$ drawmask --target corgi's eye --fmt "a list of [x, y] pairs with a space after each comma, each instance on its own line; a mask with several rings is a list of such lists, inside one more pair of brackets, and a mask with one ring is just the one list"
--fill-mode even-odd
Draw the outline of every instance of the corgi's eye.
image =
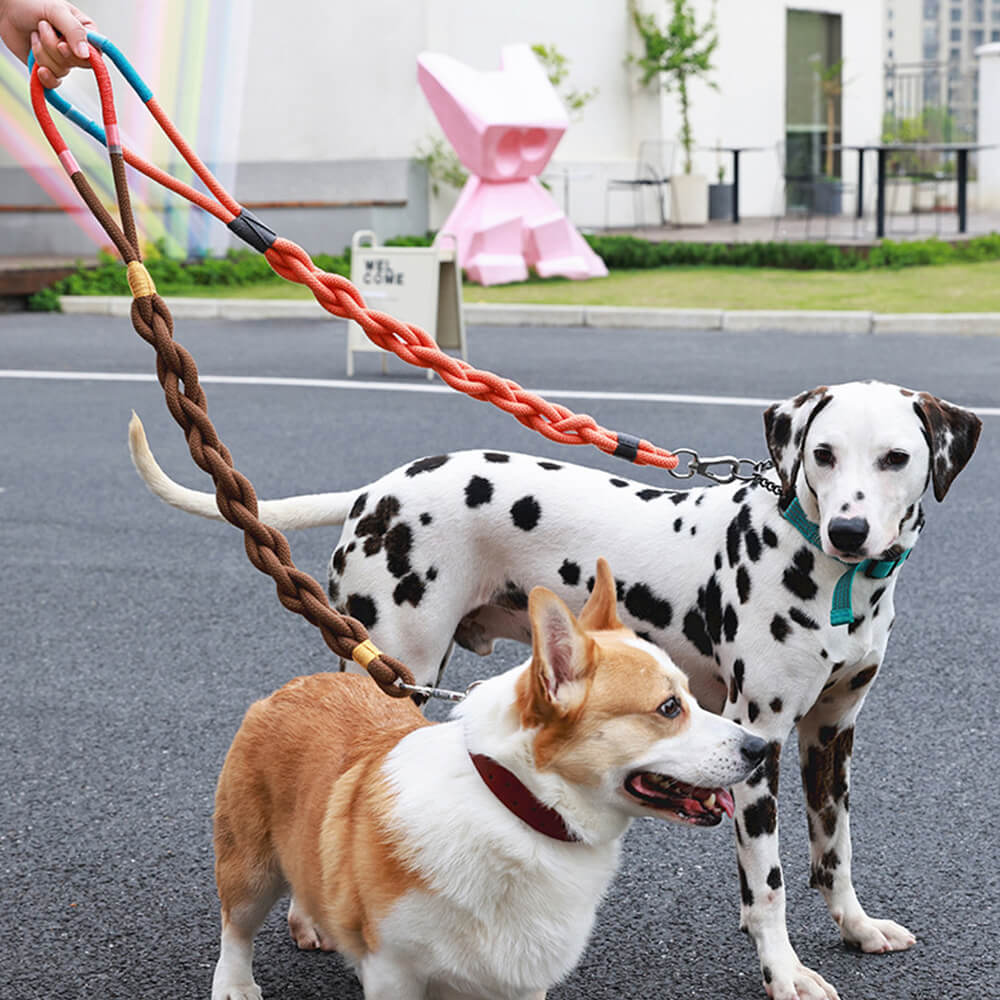
[[663, 702], [657, 709], [658, 713], [668, 718], [674, 718], [680, 714], [682, 710], [682, 706], [679, 699], [672, 696]]

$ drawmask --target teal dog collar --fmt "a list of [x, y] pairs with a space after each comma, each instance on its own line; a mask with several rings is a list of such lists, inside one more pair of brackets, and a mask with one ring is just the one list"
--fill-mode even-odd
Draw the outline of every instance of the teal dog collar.
[[[890, 560], [865, 559], [856, 564], [843, 564], [849, 566], [839, 579], [834, 590], [829, 623], [834, 626], [854, 623], [855, 619], [852, 606], [852, 588], [854, 577], [859, 570], [870, 578], [883, 579], [888, 577], [905, 562], [912, 549], [906, 549], [898, 558]], [[801, 507], [797, 498], [793, 498], [790, 504], [781, 511], [783, 517], [814, 547], [822, 549], [819, 526], [808, 519]]]

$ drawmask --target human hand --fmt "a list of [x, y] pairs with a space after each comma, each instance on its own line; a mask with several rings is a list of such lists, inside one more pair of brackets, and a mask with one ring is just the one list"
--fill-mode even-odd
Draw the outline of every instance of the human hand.
[[39, 81], [48, 88], [56, 87], [73, 66], [87, 66], [89, 51], [85, 33], [96, 26], [88, 16], [65, 0], [0, 0], [0, 38], [21, 61], [27, 63], [29, 52], [33, 53], [39, 69]]

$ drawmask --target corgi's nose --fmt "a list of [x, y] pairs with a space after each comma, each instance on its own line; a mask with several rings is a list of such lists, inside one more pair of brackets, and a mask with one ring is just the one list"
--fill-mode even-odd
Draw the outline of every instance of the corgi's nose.
[[741, 747], [741, 754], [744, 759], [751, 768], [756, 768], [762, 761], [766, 754], [768, 745], [766, 741], [758, 737], [749, 734], [745, 739]]
[[864, 544], [869, 532], [869, 524], [865, 518], [855, 517], [857, 518], [834, 518], [830, 523], [828, 532], [830, 540], [836, 548], [845, 553], [857, 553]]

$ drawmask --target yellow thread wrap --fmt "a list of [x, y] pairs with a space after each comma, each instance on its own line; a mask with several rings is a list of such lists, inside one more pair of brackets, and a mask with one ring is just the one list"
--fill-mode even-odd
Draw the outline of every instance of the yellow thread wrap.
[[155, 295], [156, 289], [153, 280], [144, 266], [141, 262], [134, 261], [127, 264], [127, 279], [134, 299]]
[[381, 655], [381, 651], [368, 639], [358, 644], [352, 652], [352, 659], [364, 669], [366, 669], [372, 661]]

